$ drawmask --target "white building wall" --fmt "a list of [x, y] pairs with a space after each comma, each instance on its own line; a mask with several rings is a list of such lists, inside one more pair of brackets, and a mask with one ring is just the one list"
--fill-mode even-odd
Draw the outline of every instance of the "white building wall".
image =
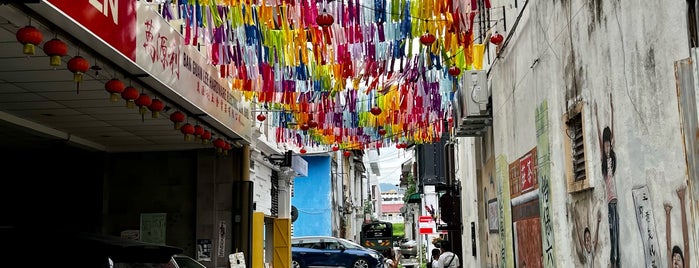
[[[624, 267], [645, 267], [644, 234], [639, 228], [632, 191], [638, 187], [647, 186], [650, 194], [650, 203], [661, 266], [667, 265], [666, 245], [682, 245], [679, 204], [676, 190], [686, 186], [686, 169], [677, 103], [674, 61], [689, 57], [686, 20], [685, 1], [638, 2], [634, 1], [529, 1], [525, 11], [511, 40], [494, 65], [489, 78], [492, 88], [495, 155], [504, 157], [510, 164], [537, 146], [535, 111], [545, 101], [548, 105], [548, 115], [553, 236], [555, 245], [555, 267], [581, 267], [581, 260], [577, 257], [573, 213], [569, 208], [578, 201], [590, 204], [582, 211], [591, 226], [597, 210], [601, 211], [601, 224], [599, 228], [599, 247], [595, 254], [595, 267], [607, 267], [611, 250], [605, 186], [601, 172], [600, 146], [597, 124], [602, 128], [613, 125], [614, 148], [618, 166], [614, 176], [618, 198], [621, 262]], [[566, 165], [564, 115], [574, 103], [566, 102], [566, 95], [577, 95], [583, 106], [585, 149], [590, 190], [570, 193], [565, 179]], [[684, 267], [698, 267], [696, 234], [691, 232], [690, 237], [691, 261]], [[664, 204], [672, 204], [671, 225], [666, 227]], [[517, 10], [508, 9], [508, 27], [512, 27]], [[513, 257], [500, 266], [515, 267]], [[672, 231], [671, 242], [665, 239], [667, 229]], [[698, 220], [696, 215], [688, 218], [690, 226]], [[492, 1], [494, 7], [511, 1]], [[595, 105], [599, 111], [596, 118]]]
[[[455, 148], [456, 178], [461, 182], [461, 205], [463, 230], [462, 235], [462, 253], [461, 255], [462, 267], [481, 267], [480, 258], [473, 255], [479, 253], [482, 249], [478, 241], [481, 241], [478, 230], [479, 226], [479, 205], [478, 200], [479, 188], [477, 182], [478, 179], [476, 171], [475, 148], [474, 138], [471, 137], [467, 138], [459, 138]], [[474, 225], [476, 231], [473, 237], [471, 233], [471, 225]], [[473, 248], [475, 242], [475, 254]]]

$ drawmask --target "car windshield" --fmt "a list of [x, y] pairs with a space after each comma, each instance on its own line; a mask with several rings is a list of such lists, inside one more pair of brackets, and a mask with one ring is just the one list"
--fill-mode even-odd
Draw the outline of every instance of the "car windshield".
[[339, 238], [338, 240], [345, 248], [350, 249], [362, 249], [365, 247], [360, 246], [360, 245], [348, 240]]
[[173, 262], [175, 261], [169, 261], [171, 262], [163, 263], [153, 263], [131, 262], [114, 262], [113, 265], [114, 268], [178, 268], [178, 266]]

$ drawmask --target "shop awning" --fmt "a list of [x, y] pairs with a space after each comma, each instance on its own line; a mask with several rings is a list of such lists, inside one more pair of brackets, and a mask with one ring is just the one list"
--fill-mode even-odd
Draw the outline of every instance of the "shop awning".
[[421, 197], [420, 193], [414, 193], [410, 195], [407, 200], [407, 203], [421, 203]]

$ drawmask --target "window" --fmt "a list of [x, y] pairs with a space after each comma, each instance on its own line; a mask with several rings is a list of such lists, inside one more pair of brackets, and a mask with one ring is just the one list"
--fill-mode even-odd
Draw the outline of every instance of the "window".
[[698, 4], [696, 0], [687, 0], [687, 14], [688, 32], [690, 49], [691, 48], [699, 46], [699, 37], [697, 31], [697, 24], [699, 24], [699, 19], [697, 16], [697, 4]]
[[569, 192], [576, 192], [590, 188], [585, 150], [586, 150], [585, 134], [583, 122], [584, 122], [584, 117], [582, 112], [583, 108], [583, 103], [579, 102], [564, 116], [565, 124], [565, 136], [566, 166], [566, 175]]

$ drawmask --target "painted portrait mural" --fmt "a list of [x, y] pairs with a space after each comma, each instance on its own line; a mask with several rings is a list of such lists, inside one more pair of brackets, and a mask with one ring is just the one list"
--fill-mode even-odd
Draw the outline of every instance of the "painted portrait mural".
[[[689, 261], [689, 244], [686, 208], [686, 185], [682, 184], [671, 192], [652, 190], [645, 182], [629, 185], [621, 185], [617, 179], [617, 172], [620, 163], [631, 162], [617, 158], [614, 130], [614, 111], [612, 95], [610, 93], [605, 115], [600, 117], [602, 108], [596, 102], [592, 104], [596, 139], [599, 152], [600, 170], [590, 173], [602, 178], [596, 187], [572, 193], [567, 208], [572, 226], [571, 231], [573, 253], [577, 256], [574, 260], [575, 267], [629, 267], [623, 262], [642, 262], [646, 268], [657, 267], [685, 268]], [[621, 241], [631, 240], [620, 236], [620, 219], [626, 219], [624, 229], [636, 225], [627, 232], [621, 232], [625, 235], [637, 236], [641, 243], [637, 248], [643, 249], [632, 253], [627, 245], [620, 245]], [[647, 181], [655, 180], [663, 174], [650, 168], [645, 170]], [[630, 190], [629, 194], [620, 194], [618, 190], [620, 186]], [[673, 239], [673, 231], [679, 229], [682, 236], [676, 235]], [[664, 213], [657, 209], [659, 203], [663, 203]], [[658, 232], [664, 229], [666, 237], [659, 237]], [[621, 210], [618, 205], [623, 202], [627, 206]]]

